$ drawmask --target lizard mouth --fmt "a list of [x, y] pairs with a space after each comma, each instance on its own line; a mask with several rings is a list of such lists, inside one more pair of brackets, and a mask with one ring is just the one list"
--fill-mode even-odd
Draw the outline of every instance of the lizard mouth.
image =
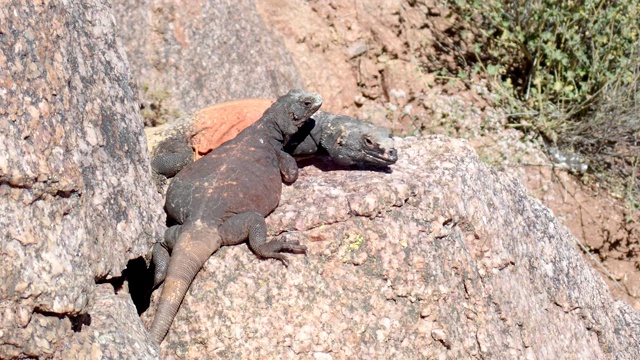
[[297, 127], [299, 127], [303, 125], [309, 118], [308, 116], [299, 117], [292, 113], [291, 115], [292, 123]]
[[382, 166], [389, 165], [396, 163], [398, 159], [397, 152], [395, 148], [391, 148], [387, 150], [380, 149], [374, 150], [365, 150], [364, 153], [369, 163]]
[[293, 120], [294, 125], [298, 126], [298, 127], [304, 123], [305, 123], [308, 118], [299, 118], [295, 116], [294, 115]]

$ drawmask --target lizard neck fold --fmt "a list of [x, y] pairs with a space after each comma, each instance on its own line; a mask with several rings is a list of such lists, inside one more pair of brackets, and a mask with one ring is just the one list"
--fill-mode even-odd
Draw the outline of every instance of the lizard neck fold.
[[298, 128], [292, 124], [290, 120], [291, 116], [287, 111], [285, 105], [276, 103], [270, 108], [266, 110], [262, 118], [256, 122], [256, 127], [259, 131], [263, 131], [267, 137], [271, 140], [279, 143], [281, 148], [288, 137], [297, 132]]

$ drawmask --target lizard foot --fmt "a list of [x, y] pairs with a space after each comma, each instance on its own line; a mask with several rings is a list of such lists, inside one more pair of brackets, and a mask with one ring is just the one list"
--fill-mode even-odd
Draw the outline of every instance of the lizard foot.
[[163, 282], [166, 277], [169, 265], [170, 260], [170, 256], [167, 248], [160, 243], [156, 243], [153, 247], [152, 254], [152, 261], [154, 265], [154, 281], [152, 289], [155, 289], [159, 284]]
[[279, 260], [286, 266], [288, 266], [288, 258], [284, 255], [279, 252], [284, 251], [295, 253], [306, 253], [307, 247], [303, 245], [300, 245], [299, 241], [281, 241], [275, 240], [261, 245], [256, 251], [258, 255], [264, 258], [274, 258]]

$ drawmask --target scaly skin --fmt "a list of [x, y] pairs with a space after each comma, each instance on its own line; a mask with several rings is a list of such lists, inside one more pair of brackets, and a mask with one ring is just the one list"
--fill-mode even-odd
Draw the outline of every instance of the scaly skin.
[[[397, 161], [397, 152], [393, 146], [393, 141], [387, 128], [381, 127], [350, 117], [322, 112], [318, 112], [295, 134], [291, 138], [285, 147], [285, 151], [295, 156], [304, 156], [313, 155], [319, 152], [326, 152], [335, 163], [346, 166], [353, 165], [383, 167], [393, 164]], [[311, 128], [308, 132], [305, 128]]]
[[[179, 119], [167, 124], [161, 128], [148, 131], [152, 156], [152, 166], [157, 173], [170, 177], [195, 158], [196, 159], [229, 140], [245, 127], [250, 125], [259, 117], [258, 112], [269, 107], [273, 101], [266, 99], [244, 99], [215, 105], [198, 111], [192, 118]], [[297, 157], [314, 155], [318, 153], [327, 153], [336, 164], [384, 167], [397, 162], [397, 153], [393, 146], [389, 130], [351, 117], [336, 115], [324, 112], [318, 112], [297, 132], [285, 146], [285, 151]]]
[[[162, 280], [166, 268], [166, 276], [156, 315], [150, 329], [151, 337], [159, 344], [163, 340], [193, 279], [209, 257], [222, 246], [238, 244], [248, 239], [249, 246], [259, 257], [280, 259], [286, 266], [288, 260], [279, 251], [304, 252], [307, 248], [294, 242], [272, 241], [267, 243], [265, 218], [279, 203], [283, 180], [290, 183], [297, 179], [297, 166], [295, 160], [281, 149], [286, 138], [294, 134], [322, 104], [322, 98], [317, 94], [294, 89], [274, 103], [257, 122], [244, 130], [234, 139], [225, 143], [205, 156], [183, 168], [173, 179], [168, 188], [165, 207], [168, 217], [178, 224], [167, 229], [165, 245], [168, 249], [158, 244], [154, 247], [154, 262], [156, 266], [156, 281]], [[170, 259], [167, 250], [173, 250]]]

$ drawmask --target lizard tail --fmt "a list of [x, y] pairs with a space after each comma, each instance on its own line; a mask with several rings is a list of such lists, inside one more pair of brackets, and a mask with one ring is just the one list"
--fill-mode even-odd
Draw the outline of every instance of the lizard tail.
[[204, 229], [193, 231], [186, 230], [181, 233], [177, 243], [173, 250], [163, 289], [160, 297], [159, 304], [153, 322], [149, 331], [153, 340], [158, 344], [162, 342], [168, 331], [182, 301], [193, 279], [213, 252], [219, 248], [221, 243], [219, 233]]

